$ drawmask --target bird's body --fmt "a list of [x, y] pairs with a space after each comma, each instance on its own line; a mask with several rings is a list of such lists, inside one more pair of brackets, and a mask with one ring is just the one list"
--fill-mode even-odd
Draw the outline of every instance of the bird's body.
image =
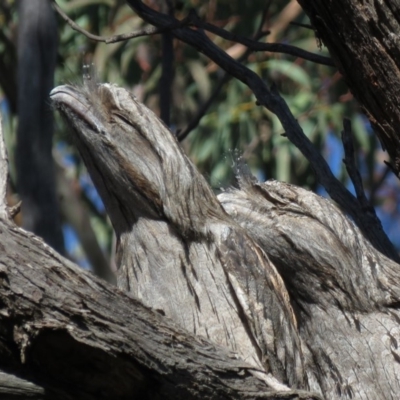
[[52, 92], [52, 97], [74, 129], [76, 143], [108, 211], [117, 236], [118, 283], [120, 287], [130, 291], [145, 304], [160, 311], [190, 331], [231, 349], [265, 375], [271, 387], [285, 389], [289, 386], [305, 387], [302, 355], [294, 316], [284, 284], [272, 263], [256, 243], [226, 214], [210, 187], [182, 151], [177, 141], [153, 113], [141, 104], [126, 90], [109, 85], [100, 85], [94, 89], [63, 86]]

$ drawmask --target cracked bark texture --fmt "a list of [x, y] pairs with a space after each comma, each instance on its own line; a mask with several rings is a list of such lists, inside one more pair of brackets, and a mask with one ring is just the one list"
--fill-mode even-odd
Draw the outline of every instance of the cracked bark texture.
[[383, 146], [389, 154], [396, 174], [400, 178], [400, 137], [398, 131], [398, 127], [400, 123], [400, 111], [397, 105], [400, 88], [400, 4], [395, 0], [383, 1], [370, 0], [362, 1], [340, 0], [299, 0], [300, 4], [309, 16], [318, 36], [328, 48], [331, 56], [334, 60], [352, 92], [366, 112]]
[[0, 387], [0, 398], [5, 400], [28, 399], [82, 400], [139, 398], [144, 399], [290, 399], [319, 400], [319, 396], [308, 391], [276, 387], [276, 380], [238, 358], [237, 354], [214, 344], [206, 339], [191, 334], [160, 313], [145, 306], [136, 299], [88, 273], [55, 252], [39, 238], [15, 226], [10, 217], [11, 210], [6, 206], [7, 160], [0, 122]]
[[274, 390], [297, 389], [314, 391], [329, 399], [396, 399], [400, 390], [399, 369], [399, 265], [378, 252], [364, 237], [357, 227], [330, 202], [303, 189], [273, 181], [260, 184], [243, 172], [239, 178], [240, 188], [223, 193], [217, 198], [184, 154], [173, 136], [156, 116], [125, 90], [115, 86], [90, 84], [83, 87], [61, 86], [52, 91], [51, 98], [72, 128], [74, 140], [103, 199], [118, 236], [118, 284], [145, 304], [164, 314], [188, 331], [229, 348], [264, 374], [261, 378]]
[[275, 399], [277, 395], [284, 399], [318, 399], [306, 391], [277, 391], [267, 385], [259, 372], [232, 353], [204, 339], [190, 334], [162, 315], [146, 307], [135, 299], [78, 267], [53, 251], [38, 238], [7, 221], [0, 220], [0, 351], [0, 399], [116, 399]]
[[304, 348], [305, 359], [310, 388], [321, 393], [328, 399], [342, 398], [347, 399], [395, 399], [400, 391], [399, 346], [400, 330], [399, 295], [400, 266], [377, 251], [365, 239], [356, 226], [341, 213], [331, 202], [303, 189], [275, 181], [259, 183], [245, 176], [240, 179], [240, 190], [230, 191], [218, 196], [225, 210], [240, 224], [268, 255], [283, 278], [291, 298]]

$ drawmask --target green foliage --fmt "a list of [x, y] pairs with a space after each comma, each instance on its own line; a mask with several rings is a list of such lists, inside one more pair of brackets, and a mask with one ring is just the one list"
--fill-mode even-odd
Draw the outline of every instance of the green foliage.
[[[237, 149], [243, 153], [252, 170], [262, 176], [275, 178], [315, 188], [316, 184], [302, 155], [282, 136], [284, 132], [277, 118], [268, 111], [255, 105], [254, 96], [244, 84], [232, 79], [217, 97], [198, 127], [189, 136], [186, 146], [192, 158], [215, 187], [229, 185], [232, 181], [231, 165], [232, 159], [231, 152]], [[259, 53], [251, 55], [245, 63], [250, 68], [262, 76], [268, 84], [275, 83], [311, 140], [321, 147], [328, 131], [340, 133], [342, 116], [354, 114], [355, 108], [352, 102], [339, 102], [339, 95], [344, 94], [346, 90], [332, 68], [320, 66], [291, 56], [273, 53]], [[62, 23], [60, 53], [63, 61], [57, 74], [58, 83], [77, 79], [84, 63], [93, 63], [101, 80], [113, 82], [132, 88], [138, 96], [157, 112], [158, 108], [158, 86], [161, 73], [161, 44], [159, 36], [144, 37], [109, 45], [91, 42], [81, 34]], [[174, 78], [172, 98], [172, 115], [173, 129], [184, 128], [195, 114], [199, 106], [206, 101], [219, 81], [222, 72], [210, 64], [207, 58], [176, 40], [174, 44]], [[103, 36], [109, 36], [142, 28], [145, 24], [123, 2], [76, 0], [60, 2], [61, 7], [82, 27], [93, 33]], [[176, 14], [177, 18], [183, 18], [193, 6], [201, 17], [214, 24], [241, 35], [252, 36], [259, 25], [266, 2], [216, 1], [203, 2], [186, 0], [182, 2]], [[278, 2], [271, 2], [264, 27], [271, 28], [273, 35], [283, 41], [316, 52], [327, 53], [319, 50], [312, 31], [303, 27], [275, 24], [280, 18], [285, 5]], [[229, 51], [233, 44], [210, 34], [216, 44]], [[300, 13], [296, 22], [307, 23], [307, 18]], [[356, 137], [366, 145], [362, 133]]]

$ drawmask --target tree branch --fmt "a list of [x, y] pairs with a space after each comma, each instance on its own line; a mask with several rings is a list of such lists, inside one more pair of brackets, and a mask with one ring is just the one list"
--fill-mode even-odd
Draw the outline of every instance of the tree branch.
[[53, 251], [39, 239], [9, 223], [0, 220], [0, 241], [2, 248], [0, 255], [0, 321], [2, 329], [0, 335], [0, 367], [6, 372], [34, 382], [44, 388], [49, 399], [77, 399], [81, 400], [138, 398], [151, 399], [273, 399], [278, 397], [284, 399], [319, 399], [316, 395], [302, 391], [289, 391], [282, 393], [269, 388], [263, 379], [264, 374], [238, 359], [236, 355], [203, 339], [188, 333], [160, 314], [146, 307], [131, 297], [71, 263]]
[[186, 24], [186, 21], [178, 22], [174, 24], [169, 27], [163, 28], [147, 27], [140, 30], [127, 33], [120, 34], [108, 37], [99, 36], [91, 33], [82, 28], [71, 19], [68, 16], [58, 5], [55, 0], [51, 0], [54, 8], [57, 12], [68, 25], [74, 30], [81, 33], [88, 38], [95, 41], [99, 42], [103, 42], [109, 44], [128, 40], [134, 38], [153, 35], [166, 32]]
[[0, 371], [0, 396], [2, 400], [42, 400], [46, 398], [45, 389], [28, 381], [21, 379], [14, 375], [5, 373]]
[[[225, 72], [219, 80], [210, 96], [199, 108], [196, 114], [185, 128], [177, 132], [177, 137], [179, 141], [184, 140], [192, 130], [196, 128], [200, 122], [200, 121], [214, 101], [224, 86], [232, 77], [232, 76]], [[258, 40], [264, 35], [263, 28], [267, 14], [268, 9], [270, 4], [269, 3], [265, 9], [264, 9], [260, 23], [254, 35], [254, 40]], [[247, 59], [247, 58], [252, 52], [249, 48], [244, 54], [239, 57], [237, 62], [240, 62]]]
[[79, 26], [64, 13], [61, 8], [57, 5], [56, 0], [51, 0], [55, 9], [64, 20], [73, 29], [81, 33], [92, 40], [109, 44], [127, 40], [133, 38], [152, 35], [167, 32], [185, 26], [194, 26], [208, 31], [228, 40], [237, 42], [244, 45], [253, 51], [262, 51], [273, 52], [291, 55], [323, 65], [334, 67], [336, 66], [330, 58], [313, 53], [307, 51], [290, 45], [279, 43], [261, 43], [245, 37], [227, 31], [212, 24], [201, 21], [193, 11], [185, 18], [180, 21], [176, 20], [171, 25], [160, 28], [148, 27], [141, 30], [109, 37], [105, 37], [92, 34]]
[[367, 212], [371, 212], [375, 214], [375, 211], [368, 200], [365, 194], [361, 177], [356, 165], [353, 140], [352, 136], [351, 123], [350, 119], [344, 118], [343, 123], [342, 140], [345, 154], [345, 158], [343, 161], [349, 176], [354, 186], [357, 198], [363, 210]]
[[400, 66], [399, 39], [400, 22], [398, 17], [400, 10], [400, 4], [396, 1], [375, 2], [369, 1], [365, 4], [346, 0], [329, 1], [319, 0], [298, 0], [302, 7], [309, 17], [314, 28], [318, 34], [318, 38], [324, 42], [354, 96], [365, 110], [373, 128], [384, 148], [391, 157], [393, 170], [396, 176], [400, 178], [400, 136], [398, 132], [400, 121], [400, 109], [396, 107], [400, 85], [400, 81], [397, 77]]
[[330, 58], [306, 51], [300, 48], [282, 43], [261, 43], [237, 34], [232, 33], [209, 23], [201, 21], [198, 17], [197, 19], [191, 20], [191, 25], [204, 29], [228, 40], [242, 44], [252, 51], [262, 51], [286, 54], [301, 58], [315, 63], [332, 67], [336, 67], [334, 63]]

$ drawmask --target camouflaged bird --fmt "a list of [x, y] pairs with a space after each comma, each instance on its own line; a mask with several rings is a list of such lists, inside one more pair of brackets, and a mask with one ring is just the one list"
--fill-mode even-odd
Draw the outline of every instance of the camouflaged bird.
[[117, 237], [118, 284], [146, 304], [158, 310], [191, 332], [205, 337], [234, 351], [255, 368], [255, 372], [277, 393], [294, 388], [316, 391], [328, 399], [397, 399], [400, 392], [400, 266], [375, 250], [352, 222], [332, 203], [308, 191], [275, 181], [259, 183], [245, 173], [239, 177], [240, 188], [229, 190], [217, 197], [181, 149], [174, 136], [155, 115], [126, 90], [113, 85], [92, 83], [80, 87], [60, 86], [52, 91], [51, 98], [72, 129], [74, 141], [105, 204]]

